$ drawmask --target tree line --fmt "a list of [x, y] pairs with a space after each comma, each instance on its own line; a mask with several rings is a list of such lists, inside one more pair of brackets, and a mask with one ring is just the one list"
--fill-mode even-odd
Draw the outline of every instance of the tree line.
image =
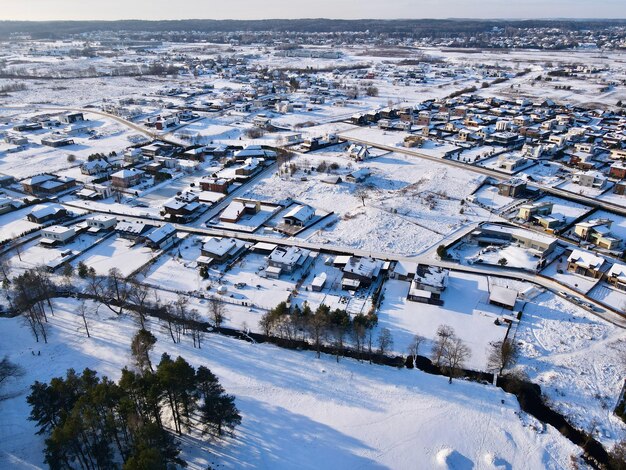
[[154, 371], [149, 359], [149, 353], [156, 340], [147, 330], [139, 330], [133, 340], [132, 353], [135, 369], [124, 368], [119, 381], [115, 382], [105, 377], [99, 378], [94, 370], [86, 369], [80, 375], [70, 368], [64, 377], [53, 378], [49, 383], [34, 382], [27, 400], [31, 408], [30, 419], [36, 423], [40, 435], [46, 436], [44, 456], [46, 464], [53, 470], [79, 469], [90, 470], [118, 469], [127, 470], [167, 469], [173, 466], [187, 466], [180, 456], [180, 444], [167, 425], [179, 436], [194, 430], [219, 438], [232, 431], [242, 421], [233, 396], [226, 394], [218, 379], [208, 368], [201, 366], [196, 369], [180, 356], [175, 359], [164, 353]]

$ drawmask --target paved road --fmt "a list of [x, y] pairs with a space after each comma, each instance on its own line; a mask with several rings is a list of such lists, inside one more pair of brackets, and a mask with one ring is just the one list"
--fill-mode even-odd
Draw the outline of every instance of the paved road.
[[[506, 180], [511, 178], [511, 175], [499, 171], [460, 162], [453, 160], [436, 157], [414, 150], [401, 147], [390, 146], [376, 142], [352, 137], [344, 134], [338, 134], [339, 139], [357, 143], [380, 149], [420, 158], [446, 165], [481, 174], [499, 180]], [[626, 207], [621, 206], [607, 201], [602, 201], [597, 199], [548, 186], [535, 183], [532, 183], [533, 186], [546, 193], [593, 207], [607, 209], [618, 214], [626, 216]]]

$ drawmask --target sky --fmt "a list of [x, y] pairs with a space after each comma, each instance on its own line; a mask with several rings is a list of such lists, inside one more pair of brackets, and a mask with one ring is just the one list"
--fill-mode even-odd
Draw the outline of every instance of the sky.
[[357, 19], [361, 18], [382, 19], [409, 18], [626, 18], [626, 0], [229, 0], [225, 1], [217, 0], [0, 0], [0, 20], [97, 20], [142, 19], [152, 20], [171, 19], [254, 19], [277, 18], [334, 18]]

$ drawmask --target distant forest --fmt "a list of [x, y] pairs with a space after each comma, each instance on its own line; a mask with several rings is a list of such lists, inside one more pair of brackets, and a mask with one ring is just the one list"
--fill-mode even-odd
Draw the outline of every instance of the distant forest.
[[589, 30], [600, 30], [616, 26], [626, 26], [626, 20], [465, 20], [457, 19], [435, 20], [424, 19], [416, 20], [383, 20], [373, 19], [355, 20], [299, 19], [297, 20], [201, 20], [153, 21], [135, 20], [113, 21], [61, 21], [39, 22], [17, 21], [0, 21], [0, 38], [7, 38], [14, 34], [28, 34], [35, 38], [52, 38], [70, 35], [100, 31], [150, 32], [154, 33], [192, 31], [203, 33], [223, 32], [228, 33], [241, 31], [252, 32], [337, 33], [342, 32], [369, 32], [373, 34], [408, 35], [419, 37], [477, 33], [489, 31], [495, 27], [520, 29], [533, 28], [559, 28], [572, 31]]

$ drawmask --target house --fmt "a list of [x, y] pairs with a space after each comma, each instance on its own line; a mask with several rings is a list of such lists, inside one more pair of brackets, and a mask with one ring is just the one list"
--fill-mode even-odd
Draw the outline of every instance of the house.
[[278, 278], [282, 273], [290, 274], [299, 268], [304, 267], [310, 262], [311, 256], [311, 251], [297, 247], [287, 247], [277, 246], [268, 257], [268, 266], [265, 271], [267, 277], [274, 278]]
[[370, 157], [370, 153], [367, 147], [368, 146], [356, 144], [351, 144], [348, 149], [349, 157], [357, 161], [362, 161]]
[[112, 216], [102, 215], [97, 215], [87, 219], [88, 232], [96, 233], [100, 231], [109, 231], [114, 229], [117, 223], [117, 218]]
[[416, 267], [416, 272], [411, 284], [407, 299], [411, 301], [439, 305], [443, 305], [441, 299], [441, 295], [445, 290], [448, 284], [449, 274], [449, 270], [439, 267], [420, 264]]
[[208, 191], [221, 193], [226, 194], [228, 193], [228, 189], [232, 181], [228, 179], [224, 178], [210, 177], [203, 177], [199, 182], [200, 186], [203, 191]]
[[235, 174], [238, 176], [243, 176], [248, 177], [259, 171], [261, 165], [260, 161], [256, 158], [251, 157], [244, 160], [244, 165], [240, 167], [235, 170]]
[[123, 238], [135, 241], [146, 234], [154, 229], [154, 226], [147, 224], [143, 222], [135, 221], [124, 221], [117, 223], [115, 229], [119, 236]]
[[314, 278], [311, 284], [311, 290], [315, 292], [321, 292], [323, 289], [326, 283], [327, 279], [327, 274], [326, 272], [322, 272]]
[[525, 166], [528, 162], [528, 160], [524, 158], [511, 156], [507, 157], [503, 156], [499, 157], [497, 165], [499, 169], [501, 169], [507, 172], [514, 172]]
[[82, 199], [92, 200], [105, 199], [111, 196], [113, 192], [111, 187], [106, 185], [98, 184], [85, 184], [82, 189], [76, 192], [77, 196]]
[[567, 270], [579, 275], [596, 279], [602, 278], [606, 265], [606, 260], [602, 257], [586, 251], [574, 249], [568, 258]]
[[261, 201], [238, 199], [233, 199], [233, 200], [219, 216], [221, 222], [232, 223], [236, 223], [245, 215], [254, 215], [260, 212], [261, 208]]
[[626, 291], [626, 265], [614, 263], [611, 267], [606, 274], [606, 281], [613, 286], [619, 290]]
[[519, 207], [517, 218], [521, 219], [527, 222], [534, 218], [538, 216], [545, 216], [551, 214], [553, 207], [553, 203], [545, 201], [543, 202], [535, 202], [528, 204], [524, 204]]
[[498, 191], [500, 195], [515, 198], [521, 197], [525, 194], [527, 187], [527, 183], [519, 178], [515, 178], [498, 184]]
[[286, 214], [282, 217], [283, 223], [290, 226], [305, 227], [315, 216], [315, 209], [308, 205], [296, 205]]
[[75, 143], [73, 139], [67, 137], [55, 136], [52, 136], [41, 139], [41, 145], [47, 146], [55, 148], [63, 147], [73, 145]]
[[610, 165], [609, 176], [615, 178], [622, 180], [622, 179], [626, 178], [626, 162], [621, 161], [613, 163], [614, 164]]
[[32, 222], [39, 224], [42, 224], [51, 221], [60, 221], [68, 216], [67, 210], [60, 205], [56, 204], [42, 204], [34, 207], [31, 212], [27, 215], [27, 219]]
[[395, 266], [391, 275], [391, 278], [406, 281], [413, 280], [417, 271], [418, 263], [415, 262], [405, 261], [401, 261], [403, 260], [397, 262]]
[[616, 237], [611, 234], [610, 229], [613, 221], [609, 219], [594, 219], [588, 221], [580, 222], [575, 225], [574, 232], [581, 240], [590, 242], [601, 248], [609, 250], [615, 249], [621, 243], [621, 239]]
[[72, 113], [67, 113], [62, 115], [59, 117], [59, 121], [64, 124], [73, 124], [79, 122], [84, 122], [84, 117], [83, 113], [79, 112], [70, 112]]
[[218, 238], [212, 237], [204, 242], [201, 249], [201, 257], [197, 260], [198, 264], [203, 264], [207, 265], [213, 262], [221, 263], [237, 257], [246, 249], [246, 243], [240, 240], [232, 238]]
[[76, 186], [76, 180], [68, 177], [58, 177], [48, 174], [43, 174], [28, 178], [20, 182], [25, 192], [35, 196], [53, 196], [64, 192]]
[[625, 195], [626, 193], [626, 180], [622, 180], [614, 184], [613, 191], [614, 193], [620, 195]]
[[154, 250], [169, 248], [176, 240], [176, 230], [174, 226], [170, 224], [166, 224], [149, 232], [143, 237], [146, 246]]
[[112, 168], [112, 166], [107, 160], [103, 159], [95, 159], [97, 160], [88, 161], [80, 165], [81, 174], [85, 175], [91, 175], [108, 174]]
[[509, 310], [513, 310], [518, 297], [518, 293], [516, 290], [505, 287], [494, 285], [491, 289], [489, 297], [489, 303]]
[[593, 170], [586, 171], [580, 171], [575, 173], [572, 177], [572, 182], [584, 187], [593, 188], [601, 188], [606, 184], [607, 179], [601, 172]]
[[371, 174], [370, 168], [363, 168], [346, 175], [345, 179], [347, 182], [356, 183], [360, 183], [365, 181]]
[[348, 258], [347, 262], [343, 269], [342, 288], [349, 290], [357, 290], [361, 287], [369, 287], [378, 277], [383, 267], [383, 261], [367, 257], [355, 257], [353, 256]]
[[493, 245], [498, 246], [502, 246], [514, 243], [529, 250], [534, 255], [540, 258], [544, 258], [556, 248], [558, 239], [543, 234], [511, 226], [491, 224], [485, 224], [472, 231], [468, 236], [470, 241], [476, 242], [479, 246], [488, 246]]
[[137, 185], [141, 180], [144, 174], [145, 173], [141, 170], [140, 170], [134, 168], [130, 169], [124, 169], [112, 174], [111, 177], [111, 182], [112, 186], [119, 188], [130, 188]]
[[260, 145], [247, 145], [241, 150], [235, 151], [233, 155], [237, 162], [244, 162], [249, 159], [253, 158], [258, 160], [270, 158], [275, 158], [276, 154], [273, 150], [269, 150], [265, 149]]
[[196, 217], [199, 213], [202, 206], [199, 202], [199, 197], [197, 193], [189, 192], [185, 192], [168, 200], [163, 204], [163, 208], [161, 212], [166, 218], [182, 223], [186, 223]]
[[59, 225], [54, 225], [41, 230], [42, 237], [39, 243], [43, 246], [51, 247], [64, 244], [68, 242], [76, 236], [75, 228], [70, 227], [66, 227]]

